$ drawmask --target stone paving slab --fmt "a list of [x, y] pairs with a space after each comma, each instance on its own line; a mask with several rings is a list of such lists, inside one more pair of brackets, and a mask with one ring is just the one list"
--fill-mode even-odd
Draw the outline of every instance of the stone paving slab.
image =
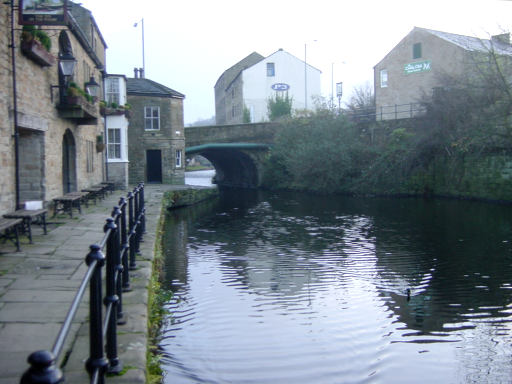
[[[51, 349], [87, 267], [84, 260], [91, 244], [101, 241], [106, 218], [110, 216], [112, 209], [128, 191], [116, 191], [99, 202], [83, 208], [81, 213], [71, 219], [65, 215], [48, 218], [48, 234], [44, 235], [38, 225], [33, 227], [34, 244], [30, 244], [24, 235], [21, 239], [21, 252], [17, 252], [13, 244], [0, 242], [0, 384], [17, 383], [28, 366], [26, 359], [31, 352], [43, 349]], [[131, 272], [132, 278], [132, 292], [123, 293], [123, 309], [127, 323], [119, 328], [119, 358], [129, 369], [121, 376], [107, 378], [107, 383], [130, 383], [145, 384], [146, 378], [145, 368], [147, 341], [147, 285], [151, 272], [156, 229], [162, 209], [161, 202], [165, 190], [180, 189], [176, 186], [150, 185], [145, 188], [146, 210], [147, 214], [146, 229], [148, 233], [141, 247], [137, 270]], [[88, 289], [73, 323], [61, 357], [67, 356], [67, 362], [63, 369], [67, 382], [79, 384], [90, 382], [83, 366], [89, 354], [88, 327]]]

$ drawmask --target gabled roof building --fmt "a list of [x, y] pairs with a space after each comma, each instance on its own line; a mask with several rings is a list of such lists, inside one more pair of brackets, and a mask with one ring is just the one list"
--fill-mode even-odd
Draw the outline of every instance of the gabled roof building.
[[185, 96], [181, 93], [149, 79], [144, 78], [143, 71], [135, 70], [135, 78], [127, 78], [127, 96], [131, 109], [130, 125], [128, 131], [128, 140], [130, 160], [129, 169], [129, 178], [130, 182], [144, 181], [150, 183], [184, 184], [184, 158], [185, 146], [183, 104]]
[[423, 113], [418, 103], [424, 95], [431, 96], [434, 89], [443, 86], [442, 76], [456, 76], [468, 74], [474, 69], [478, 55], [487, 54], [492, 51], [497, 55], [512, 57], [512, 50], [509, 34], [493, 35], [491, 39], [483, 39], [416, 27], [399, 42], [374, 68], [374, 84], [377, 120], [383, 119], [408, 118]]
[[[288, 94], [292, 99], [292, 109], [314, 108], [316, 96], [320, 96], [320, 77], [321, 71], [306, 63], [302, 60], [281, 49], [266, 57], [254, 52], [224, 72], [219, 78], [215, 86], [216, 123], [220, 125], [227, 124], [237, 124], [245, 122], [257, 122], [268, 121], [268, 112], [267, 107], [268, 99], [278, 94], [283, 95]], [[249, 121], [244, 121], [244, 110], [249, 119]]]

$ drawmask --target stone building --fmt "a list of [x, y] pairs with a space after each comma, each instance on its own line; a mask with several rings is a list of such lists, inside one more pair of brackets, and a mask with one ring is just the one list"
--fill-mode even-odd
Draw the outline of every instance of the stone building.
[[415, 27], [412, 31], [399, 42], [374, 68], [374, 85], [377, 119], [385, 119], [408, 118], [423, 112], [419, 104], [420, 99], [424, 96], [431, 97], [435, 88], [443, 87], [443, 76], [457, 76], [470, 74], [479, 58], [492, 52], [501, 56], [512, 56], [512, 48], [508, 34], [494, 36], [490, 39], [484, 39]]
[[[103, 124], [99, 116], [98, 102], [92, 102], [90, 95], [85, 96], [86, 85], [98, 84], [93, 79], [100, 81], [105, 67], [105, 53], [106, 45], [91, 13], [77, 4], [68, 2], [67, 19], [62, 25], [46, 25], [35, 27], [38, 31], [22, 30], [18, 22], [23, 15], [18, 13], [18, 1], [14, 1], [15, 9], [4, 3], [0, 17], [0, 132], [0, 213], [5, 213], [23, 205], [26, 200], [41, 200], [45, 202], [65, 193], [78, 190], [102, 181], [104, 174], [103, 153], [97, 151], [96, 142], [103, 133]], [[75, 66], [69, 76], [64, 73], [64, 64], [74, 62]], [[38, 40], [52, 41], [49, 53]], [[11, 29], [11, 19], [14, 23]]]
[[[214, 86], [215, 96], [216, 124], [219, 125], [232, 124], [236, 120], [237, 123], [242, 123], [242, 115], [236, 116], [236, 119], [233, 112], [235, 110], [240, 111], [243, 109], [241, 94], [242, 96], [241, 81], [238, 81], [236, 85], [231, 85], [237, 78], [240, 79], [240, 75], [243, 70], [257, 63], [264, 59], [265, 57], [256, 52], [254, 52], [249, 55], [222, 73]], [[229, 94], [228, 89], [230, 85], [233, 90], [232, 94]], [[233, 97], [235, 93], [240, 97], [237, 98]]]
[[248, 112], [250, 123], [268, 121], [268, 99], [279, 93], [283, 97], [286, 93], [292, 100], [292, 109], [312, 109], [315, 105], [315, 98], [321, 94], [320, 83], [320, 77], [321, 71], [306, 63], [302, 60], [281, 49], [266, 57], [254, 52], [224, 72], [219, 78], [215, 85], [216, 123], [220, 125], [229, 124], [239, 124], [244, 122], [244, 108]]
[[185, 152], [185, 143], [183, 105], [184, 95], [163, 85], [145, 78], [143, 70], [136, 70], [134, 78], [127, 78], [127, 98], [131, 108], [131, 114], [128, 132], [128, 144], [130, 160], [129, 165], [129, 179], [131, 183], [144, 182], [151, 183], [184, 184]]

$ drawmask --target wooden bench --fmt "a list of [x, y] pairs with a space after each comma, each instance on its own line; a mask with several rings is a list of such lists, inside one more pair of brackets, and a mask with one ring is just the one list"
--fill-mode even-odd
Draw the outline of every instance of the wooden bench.
[[116, 186], [114, 182], [103, 182], [99, 184], [102, 186], [104, 186], [106, 192], [110, 192], [111, 195], [115, 190], [116, 189], [115, 186]]
[[46, 217], [47, 209], [30, 210], [21, 209], [14, 212], [2, 215], [4, 218], [15, 219], [23, 219], [22, 228], [23, 232], [28, 234], [29, 242], [32, 243], [32, 234], [31, 227], [32, 223], [40, 225], [43, 228], [45, 236], [47, 234]]
[[19, 230], [23, 223], [23, 219], [10, 219], [4, 218], [0, 220], [0, 237], [4, 239], [4, 244], [6, 240], [12, 241], [16, 246], [17, 251], [20, 251], [19, 236]]
[[82, 189], [82, 192], [87, 192], [90, 194], [88, 198], [94, 200], [94, 204], [96, 204], [96, 199], [101, 199], [105, 197], [105, 188], [102, 186], [93, 186], [86, 188]]
[[53, 198], [54, 206], [54, 212], [53, 217], [55, 217], [58, 212], [65, 212], [69, 213], [70, 217], [73, 218], [73, 208], [76, 207], [81, 215], [82, 211], [81, 210], [81, 203], [86, 200], [89, 193], [87, 192], [71, 192], [67, 194], [57, 198]]

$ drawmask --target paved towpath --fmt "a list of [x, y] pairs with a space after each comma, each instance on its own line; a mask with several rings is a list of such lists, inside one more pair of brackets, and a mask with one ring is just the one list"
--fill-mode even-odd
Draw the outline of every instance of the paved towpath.
[[[31, 352], [42, 349], [51, 350], [57, 335], [86, 270], [85, 257], [91, 244], [99, 242], [103, 235], [102, 226], [121, 196], [126, 196], [126, 191], [116, 191], [104, 199], [83, 209], [81, 214], [77, 214], [71, 219], [66, 214], [52, 218], [50, 209], [48, 234], [44, 235], [41, 228], [34, 226], [33, 244], [29, 244], [26, 237], [22, 236], [21, 251], [17, 253], [13, 244], [0, 242], [0, 384], [17, 383], [28, 366], [26, 359]], [[118, 328], [119, 358], [128, 370], [120, 377], [108, 378], [107, 382], [124, 383], [145, 383], [145, 369], [147, 338], [147, 285], [151, 270], [156, 228], [161, 213], [162, 197], [165, 190], [184, 188], [179, 186], [147, 185], [145, 189], [146, 213], [146, 234], [140, 248], [141, 254], [137, 260], [137, 269], [130, 274], [132, 291], [123, 295], [123, 310], [128, 323]], [[64, 370], [67, 383], [88, 383], [88, 376], [84, 369], [84, 364], [89, 352], [87, 315], [88, 309], [88, 289], [74, 321], [60, 360], [68, 358]]]

